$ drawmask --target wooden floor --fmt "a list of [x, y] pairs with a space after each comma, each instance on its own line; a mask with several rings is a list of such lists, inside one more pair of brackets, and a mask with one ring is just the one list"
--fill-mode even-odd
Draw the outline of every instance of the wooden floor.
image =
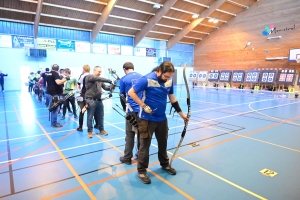
[[[137, 176], [136, 161], [131, 166], [120, 163], [119, 158], [123, 153], [125, 141], [125, 120], [111, 108], [120, 100], [116, 98], [105, 101], [105, 130], [110, 134], [106, 136], [94, 135], [93, 139], [88, 139], [86, 127], [83, 132], [77, 132], [78, 121], [74, 119], [72, 114], [68, 115], [65, 120], [58, 120], [65, 126], [59, 129], [50, 127], [48, 111], [42, 102], [38, 102], [34, 95], [19, 91], [10, 91], [0, 94], [0, 199], [7, 199], [102, 199], [123, 199], [138, 200], [142, 199], [175, 200], [185, 199], [218, 200], [248, 200], [255, 199], [300, 200], [300, 101], [295, 98], [294, 94], [259, 91], [252, 93], [248, 90], [237, 90], [206, 88], [190, 88], [191, 96], [191, 117], [187, 132], [182, 145], [172, 166], [177, 170], [177, 175], [173, 176], [162, 170], [158, 162], [157, 153], [157, 141], [153, 137], [150, 153], [150, 167], [148, 174], [152, 181], [150, 185], [142, 184]], [[168, 116], [169, 126], [168, 151], [170, 158], [179, 141], [183, 126], [182, 120], [176, 116]], [[183, 111], [187, 112], [185, 86], [178, 86], [175, 91]], [[192, 142], [200, 145], [191, 147]]]

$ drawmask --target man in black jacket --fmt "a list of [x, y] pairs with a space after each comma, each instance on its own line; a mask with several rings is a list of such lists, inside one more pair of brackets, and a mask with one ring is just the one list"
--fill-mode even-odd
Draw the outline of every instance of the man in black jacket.
[[0, 70], [0, 84], [2, 88], [2, 92], [4, 92], [4, 76], [8, 76], [8, 74], [4, 74], [3, 75], [2, 70]]
[[86, 88], [85, 96], [85, 100], [88, 105], [87, 114], [88, 138], [92, 138], [93, 131], [92, 120], [95, 112], [97, 112], [97, 117], [99, 118], [94, 120], [98, 121], [100, 134], [105, 135], [107, 135], [107, 133], [104, 129], [104, 109], [103, 104], [101, 99], [102, 89], [109, 91], [111, 88], [105, 85], [104, 82], [112, 84], [114, 83], [110, 80], [105, 78], [100, 77], [102, 71], [101, 67], [97, 66], [95, 66], [93, 74], [85, 75], [85, 90]]
[[[49, 101], [50, 107], [53, 101], [53, 104], [59, 100], [59, 96], [63, 93], [63, 88], [60, 86], [62, 85], [66, 82], [68, 78], [64, 79], [61, 80], [59, 74], [58, 75], [59, 66], [56, 64], [55, 63], [52, 67], [52, 71], [48, 74], [47, 79], [47, 97]], [[57, 117], [60, 106], [58, 106], [52, 111], [51, 112], [51, 126], [54, 127], [61, 127], [63, 126], [59, 123], [57, 123]]]

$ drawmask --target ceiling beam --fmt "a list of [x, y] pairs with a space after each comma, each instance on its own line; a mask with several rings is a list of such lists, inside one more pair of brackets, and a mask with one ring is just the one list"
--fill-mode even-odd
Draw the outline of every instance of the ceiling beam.
[[38, 29], [41, 15], [43, 3], [43, 0], [38, 0], [38, 4], [37, 5], [35, 18], [34, 23], [34, 38], [37, 38], [38, 33]]
[[178, 42], [192, 30], [200, 23], [206, 18], [210, 16], [216, 9], [220, 7], [223, 3], [227, 1], [228, 0], [218, 0], [211, 4], [209, 8], [200, 13], [199, 18], [198, 18], [194, 20], [189, 24], [188, 24], [180, 31], [173, 37], [168, 41], [168, 49], [169, 49], [175, 45]]
[[159, 10], [153, 17], [151, 17], [147, 24], [144, 25], [141, 31], [137, 33], [134, 42], [134, 46], [135, 48], [138, 44], [149, 32], [158, 22], [169, 10], [176, 2], [178, 0], [168, 0]]
[[97, 21], [92, 30], [91, 43], [95, 43], [94, 42], [96, 38], [103, 26], [109, 16], [109, 15], [114, 7], [115, 3], [116, 5], [117, 0], [110, 0], [103, 10], [102, 14], [97, 20]]

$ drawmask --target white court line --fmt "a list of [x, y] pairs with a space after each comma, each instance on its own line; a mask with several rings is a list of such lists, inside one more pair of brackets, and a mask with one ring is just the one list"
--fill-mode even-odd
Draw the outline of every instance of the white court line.
[[[273, 143], [257, 139], [246, 136], [245, 136], [238, 134], [233, 133], [226, 131], [216, 128], [212, 127], [206, 127], [208, 128], [220, 131], [221, 132], [237, 136], [249, 139], [263, 143], [278, 147], [286, 149], [293, 151], [298, 152], [300, 153], [300, 150], [295, 149], [283, 146]], [[280, 120], [283, 121], [285, 120]]]
[[[43, 154], [38, 154], [22, 158], [17, 158], [12, 160], [4, 161], [0, 162], [0, 164], [8, 163], [11, 162], [21, 159], [26, 159], [30, 158], [37, 157], [49, 154], [57, 153], [57, 151], [49, 151], [51, 152], [41, 153]], [[87, 146], [89, 146], [102, 143], [104, 142], [102, 141], [98, 142], [97, 142], [84, 145], [77, 146], [63, 149], [59, 150], [61, 151], [66, 151], [79, 148]], [[119, 138], [112, 139], [110, 140], [106, 140], [108, 141], [112, 141], [122, 139], [126, 138], [125, 137], [121, 137]]]
[[266, 101], [270, 101], [279, 100], [277, 99], [264, 99], [266, 100], [261, 100], [257, 101], [249, 102], [238, 104], [229, 105], [225, 106], [216, 107], [207, 109], [199, 110], [191, 111], [194, 112], [199, 112], [204, 111], [213, 110], [221, 108], [236, 106], [248, 104], [249, 105], [250, 103], [254, 103]]
[[[218, 103], [212, 102], [202, 101], [194, 100], [189, 100], [191, 101], [200, 102], [212, 104], [226, 105], [229, 105], [227, 104]], [[185, 99], [186, 101], [186, 98], [179, 98], [181, 99]]]
[[[16, 140], [30, 138], [35, 137], [44, 136], [44, 134], [36, 134], [38, 135], [34, 135], [22, 137], [16, 138], [12, 138], [8, 140], [0, 140], [0, 143], [3, 142], [11, 141]], [[76, 128], [74, 129], [72, 129], [59, 131], [48, 133], [49, 135], [54, 134], [65, 132], [76, 130]], [[126, 122], [116, 122], [114, 123], [109, 123], [109, 125], [112, 124], [122, 124]], [[87, 129], [86, 125], [84, 128], [83, 126], [83, 129]], [[74, 122], [74, 119], [70, 117], [72, 119], [73, 119]], [[77, 122], [76, 120], [75, 122]]]
[[[200, 124], [204, 122], [208, 122], [217, 120], [222, 119], [228, 118], [232, 117], [246, 114], [255, 112], [257, 112], [252, 110], [250, 111], [242, 112], [235, 114], [222, 117], [212, 119], [208, 120], [204, 120], [200, 122], [190, 123], [188, 124], [191, 125], [196, 124]], [[257, 111], [265, 110], [275, 108], [282, 107], [288, 105], [300, 103], [300, 102], [293, 102], [295, 103], [282, 104], [282, 105], [270, 107], [259, 109]], [[170, 129], [179, 128], [177, 127], [182, 127], [185, 125], [179, 125], [181, 126], [177, 126], [169, 128]], [[279, 121], [284, 121], [282, 120], [281, 120]], [[285, 123], [290, 123], [288, 122], [287, 122]]]
[[[251, 106], [252, 103], [251, 102], [248, 106], [251, 110], [257, 113], [270, 118], [272, 119], [279, 120], [279, 121], [283, 119], [278, 118], [265, 114], [261, 112], [258, 112], [258, 110], [253, 109]], [[288, 122], [286, 123], [292, 124], [298, 126], [300, 126], [300, 124], [299, 124], [292, 122]]]

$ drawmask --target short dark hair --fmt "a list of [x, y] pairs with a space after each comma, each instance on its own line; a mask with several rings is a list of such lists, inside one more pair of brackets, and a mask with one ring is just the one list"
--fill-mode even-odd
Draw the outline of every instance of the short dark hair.
[[128, 70], [129, 69], [133, 69], [134, 71], [134, 65], [130, 62], [125, 62], [123, 65], [123, 69]]
[[71, 74], [71, 70], [69, 68], [65, 68], [64, 71], [69, 74]]
[[59, 70], [59, 66], [57, 64], [53, 64], [52, 66], [52, 70], [57, 71]]
[[49, 68], [45, 68], [45, 71], [48, 72], [49, 70]]
[[175, 69], [173, 64], [171, 63], [173, 62], [165, 61], [158, 66], [153, 69], [152, 72], [157, 71], [157, 72], [160, 71], [163, 73], [170, 72], [175, 72]]

